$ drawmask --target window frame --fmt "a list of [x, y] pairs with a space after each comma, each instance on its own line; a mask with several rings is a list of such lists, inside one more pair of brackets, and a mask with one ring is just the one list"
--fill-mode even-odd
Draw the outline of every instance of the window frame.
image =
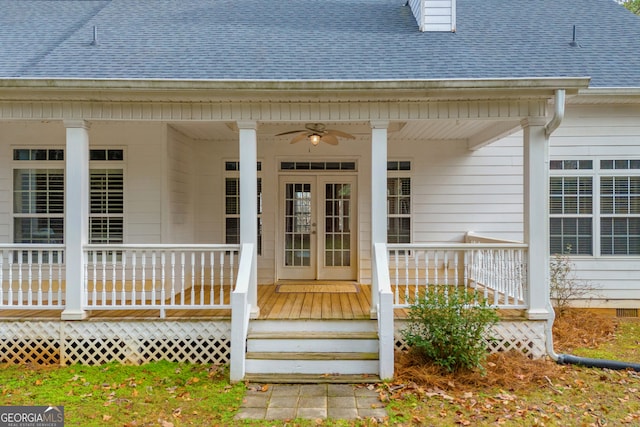
[[[236, 159], [224, 159], [222, 163], [223, 178], [222, 181], [222, 196], [223, 200], [222, 207], [223, 219], [222, 224], [223, 230], [223, 238], [226, 244], [238, 244], [240, 236], [240, 176], [240, 162]], [[256, 169], [257, 167], [257, 229], [258, 233], [257, 252], [258, 256], [262, 256], [263, 250], [263, 199], [264, 195], [263, 190], [264, 180], [262, 172], [262, 167], [263, 161], [257, 160]], [[232, 195], [237, 201], [237, 213], [228, 213], [227, 205], [227, 201], [230, 196], [227, 195], [227, 179], [233, 179], [237, 181], [236, 187], [237, 189], [236, 194]], [[238, 226], [238, 242], [229, 242], [227, 222], [228, 218], [236, 218]]]
[[[604, 218], [640, 218], [640, 213], [614, 214], [602, 212], [603, 193], [601, 187], [603, 178], [614, 177], [640, 177], [640, 168], [637, 168], [640, 159], [633, 157], [624, 158], [609, 156], [593, 156], [582, 158], [551, 158], [549, 177], [549, 219], [556, 217], [581, 217], [590, 216], [592, 220], [591, 228], [592, 242], [591, 254], [569, 254], [573, 257], [604, 258], [604, 259], [640, 257], [640, 254], [614, 254], [603, 253], [602, 238], [602, 224]], [[592, 177], [592, 212], [589, 216], [585, 214], [577, 215], [560, 215], [551, 213], [551, 181], [553, 177]], [[551, 166], [560, 162], [579, 161], [592, 161], [592, 169], [552, 169]], [[603, 168], [603, 162], [612, 162], [616, 165], [616, 161], [624, 161], [635, 167], [621, 168]], [[551, 230], [549, 230], [549, 242], [551, 238]], [[550, 246], [550, 254], [553, 254]]]
[[[66, 235], [66, 218], [64, 194], [66, 190], [66, 182], [67, 174], [65, 157], [67, 149], [56, 146], [41, 147], [21, 146], [11, 146], [12, 160], [11, 169], [12, 173], [11, 180], [12, 189], [11, 196], [11, 227], [10, 231], [14, 244], [16, 240], [16, 232], [15, 227], [17, 218], [58, 218], [62, 223], [62, 234], [60, 242], [52, 242], [46, 243], [63, 243]], [[62, 170], [63, 184], [63, 191], [62, 212], [52, 214], [26, 213], [16, 212], [15, 183], [15, 170]], [[88, 225], [87, 236], [91, 243], [91, 218], [102, 217], [122, 217], [122, 244], [125, 240], [126, 196], [125, 190], [126, 176], [125, 162], [126, 158], [126, 150], [122, 147], [89, 147], [89, 155], [93, 151], [119, 151], [123, 154], [121, 159], [89, 160], [89, 203], [91, 203], [91, 170], [122, 170], [122, 213], [113, 214], [91, 213], [91, 206], [88, 206]], [[35, 157], [42, 157], [41, 153], [47, 151], [46, 158], [33, 159]], [[52, 152], [56, 155], [54, 159], [49, 159]]]
[[[123, 244], [126, 240], [126, 172], [125, 163], [127, 158], [127, 154], [124, 148], [116, 147], [90, 147], [90, 158], [92, 151], [103, 151], [107, 152], [114, 151], [122, 151], [122, 157], [118, 159], [110, 159], [108, 155], [102, 160], [89, 160], [89, 192], [88, 225], [88, 232], [87, 236], [89, 244]], [[92, 181], [92, 172], [99, 170], [120, 170], [122, 178], [122, 187], [121, 191], [122, 197], [122, 213], [92, 213], [91, 199], [93, 194]], [[92, 228], [91, 223], [93, 218], [101, 218], [106, 219], [117, 218], [121, 218], [121, 241], [96, 242], [92, 237]]]
[[[387, 211], [387, 227], [386, 236], [388, 244], [411, 244], [414, 240], [413, 236], [414, 226], [414, 213], [413, 174], [413, 161], [405, 159], [388, 159], [387, 164], [387, 195], [386, 199]], [[391, 195], [388, 191], [390, 179], [409, 179], [409, 204], [408, 206], [409, 212], [405, 214], [401, 213], [390, 213], [390, 197], [397, 197], [402, 196], [401, 194]], [[395, 242], [390, 242], [389, 236], [390, 228], [390, 220], [393, 218], [408, 218], [409, 224], [408, 242], [397, 243]]]

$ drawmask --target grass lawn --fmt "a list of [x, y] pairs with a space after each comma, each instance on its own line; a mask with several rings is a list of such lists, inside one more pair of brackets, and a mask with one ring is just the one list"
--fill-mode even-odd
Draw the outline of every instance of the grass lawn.
[[[640, 425], [640, 373], [585, 368], [574, 366], [559, 366], [549, 361], [533, 361], [514, 355], [503, 354], [488, 358], [485, 364], [486, 373], [444, 374], [433, 367], [413, 366], [405, 357], [398, 357], [397, 376], [392, 382], [379, 385], [379, 396], [387, 402], [389, 418], [385, 424], [395, 426], [465, 426], [599, 426]], [[367, 426], [376, 424], [373, 420], [295, 420], [286, 423], [261, 421], [239, 422], [232, 419], [242, 402], [245, 384], [229, 385], [227, 367], [211, 365], [188, 365], [165, 362], [158, 362], [140, 366], [119, 365], [54, 367], [5, 365], [0, 368], [0, 405], [64, 405], [66, 426], [230, 426], [241, 425], [264, 426]], [[567, 333], [585, 346], [573, 345], [561, 352], [583, 356], [640, 362], [640, 321], [620, 320], [613, 334], [602, 328], [583, 337], [577, 332]], [[595, 323], [590, 317], [571, 319], [572, 328]], [[601, 334], [601, 339], [593, 339], [592, 334]]]

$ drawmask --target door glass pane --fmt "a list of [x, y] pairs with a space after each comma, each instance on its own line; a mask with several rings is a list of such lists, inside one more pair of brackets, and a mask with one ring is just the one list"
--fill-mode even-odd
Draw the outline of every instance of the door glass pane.
[[311, 184], [305, 184], [287, 183], [285, 190], [285, 266], [311, 266]]
[[350, 211], [351, 184], [345, 183], [325, 183], [325, 237], [324, 266], [344, 266], [342, 267], [350, 266], [350, 222], [349, 224]]

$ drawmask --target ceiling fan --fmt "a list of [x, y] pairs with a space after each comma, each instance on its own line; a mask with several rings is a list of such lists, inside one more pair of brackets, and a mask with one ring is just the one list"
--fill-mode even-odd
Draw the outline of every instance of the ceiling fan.
[[352, 139], [356, 138], [348, 133], [332, 129], [326, 129], [325, 125], [321, 123], [307, 123], [304, 130], [296, 130], [280, 133], [274, 136], [280, 136], [296, 134], [290, 141], [291, 144], [304, 140], [306, 137], [315, 147], [321, 141], [331, 145], [336, 145], [340, 142], [337, 137]]

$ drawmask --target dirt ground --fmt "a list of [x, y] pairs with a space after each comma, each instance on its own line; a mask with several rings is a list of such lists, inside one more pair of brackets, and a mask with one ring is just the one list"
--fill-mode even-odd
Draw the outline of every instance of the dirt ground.
[[[485, 363], [485, 373], [480, 371], [448, 373], [436, 366], [416, 364], [415, 359], [406, 353], [396, 353], [396, 375], [395, 382], [404, 383], [412, 383], [419, 387], [427, 387], [445, 390], [471, 388], [482, 388], [505, 387], [512, 391], [537, 388], [554, 381], [564, 373], [564, 368], [549, 359], [531, 360], [519, 352], [507, 352], [489, 355]], [[600, 344], [614, 339], [617, 319], [584, 310], [569, 310], [555, 320], [553, 329], [555, 350], [559, 353], [569, 353], [574, 349], [580, 347], [595, 347]]]

